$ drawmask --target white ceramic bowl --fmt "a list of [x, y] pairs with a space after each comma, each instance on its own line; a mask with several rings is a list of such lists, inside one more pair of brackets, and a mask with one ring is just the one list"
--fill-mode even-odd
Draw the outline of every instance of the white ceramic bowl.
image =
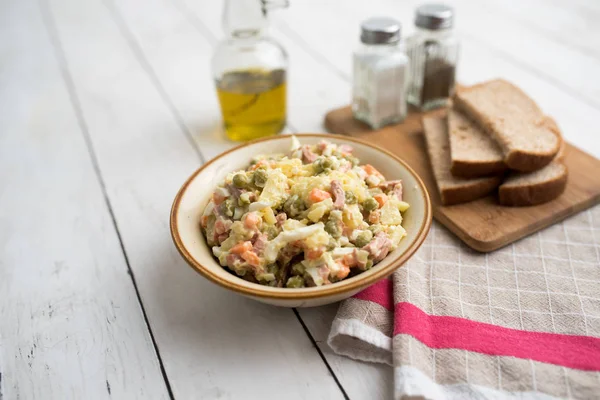
[[404, 215], [403, 225], [408, 235], [402, 239], [398, 247], [383, 260], [371, 269], [358, 275], [334, 284], [317, 287], [293, 289], [268, 287], [246, 281], [234, 275], [219, 265], [202, 235], [199, 225], [200, 217], [216, 186], [223, 181], [226, 175], [234, 170], [245, 169], [254, 155], [263, 154], [288, 152], [291, 145], [291, 136], [284, 135], [266, 138], [244, 144], [223, 153], [205, 164], [199, 169], [183, 184], [174, 201], [170, 222], [172, 237], [177, 248], [189, 265], [206, 278], [223, 287], [258, 301], [284, 307], [308, 307], [322, 305], [339, 301], [349, 297], [377, 281], [389, 275], [407, 261], [422, 244], [430, 228], [432, 216], [430, 200], [426, 189], [422, 181], [406, 163], [394, 155], [380, 148], [361, 140], [337, 135], [315, 134], [296, 135], [302, 144], [315, 144], [324, 139], [337, 144], [349, 143], [355, 149], [353, 154], [360, 159], [361, 164], [372, 164], [389, 180], [402, 178], [404, 188], [403, 199], [411, 205]]

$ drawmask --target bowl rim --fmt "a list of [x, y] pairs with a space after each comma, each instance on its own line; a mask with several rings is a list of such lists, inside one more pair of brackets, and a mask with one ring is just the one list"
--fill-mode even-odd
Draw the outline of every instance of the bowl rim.
[[[393, 260], [385, 267], [366, 277], [352, 282], [342, 281], [329, 285], [319, 286], [317, 291], [313, 288], [274, 288], [281, 291], [268, 290], [258, 283], [249, 288], [237, 283], [234, 279], [228, 280], [215, 275], [206, 267], [196, 260], [187, 250], [180, 235], [177, 220], [181, 200], [191, 182], [206, 168], [219, 159], [242, 148], [261, 142], [290, 139], [292, 135], [280, 135], [261, 138], [241, 144], [223, 152], [200, 166], [185, 182], [179, 190], [173, 202], [170, 214], [170, 228], [172, 239], [177, 249], [186, 262], [197, 272], [210, 281], [240, 294], [263, 298], [304, 300], [315, 299], [363, 288], [372, 284], [388, 276], [405, 263], [422, 245], [430, 229], [432, 221], [432, 206], [427, 188], [417, 173], [403, 160], [387, 150], [363, 140], [348, 136], [320, 133], [297, 133], [300, 140], [304, 137], [345, 140], [363, 145], [384, 153], [402, 165], [415, 179], [420, 187], [424, 202], [424, 221], [420, 226], [413, 244]], [[233, 278], [241, 279], [233, 274]]]

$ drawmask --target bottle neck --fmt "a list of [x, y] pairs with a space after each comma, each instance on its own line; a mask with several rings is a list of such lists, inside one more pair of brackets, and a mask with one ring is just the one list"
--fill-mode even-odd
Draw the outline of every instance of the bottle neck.
[[265, 35], [268, 27], [268, 21], [266, 15], [266, 8], [261, 0], [225, 0], [223, 16], [223, 24], [224, 30], [227, 36], [234, 39], [249, 39], [247, 40], [257, 39]]

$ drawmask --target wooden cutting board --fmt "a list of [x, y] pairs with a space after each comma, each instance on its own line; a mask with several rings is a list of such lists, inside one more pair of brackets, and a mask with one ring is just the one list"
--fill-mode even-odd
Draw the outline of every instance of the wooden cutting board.
[[529, 207], [506, 207], [499, 205], [495, 197], [491, 196], [468, 203], [450, 206], [442, 206], [426, 152], [421, 120], [424, 115], [445, 116], [445, 109], [427, 113], [412, 112], [403, 123], [373, 131], [366, 125], [354, 119], [350, 107], [346, 107], [330, 111], [325, 118], [325, 126], [329, 132], [358, 137], [391, 151], [407, 162], [421, 177], [428, 189], [432, 202], [434, 217], [473, 249], [483, 252], [493, 251], [598, 203], [600, 199], [600, 160], [567, 143], [565, 161], [570, 175], [565, 192], [555, 200], [541, 205]]

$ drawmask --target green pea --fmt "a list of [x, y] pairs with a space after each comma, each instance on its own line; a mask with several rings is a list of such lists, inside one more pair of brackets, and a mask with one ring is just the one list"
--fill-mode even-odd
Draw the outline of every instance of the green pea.
[[305, 271], [305, 267], [301, 264], [303, 263], [297, 263], [293, 265], [291, 269], [291, 274], [294, 276], [301, 276], [303, 275]]
[[233, 217], [235, 210], [236, 205], [232, 199], [228, 198], [228, 199], [224, 201], [222, 206], [223, 208], [222, 210], [225, 215], [229, 217]]
[[317, 174], [319, 174], [324, 171], [324, 169], [322, 163], [322, 159], [320, 158], [313, 162], [314, 173]]
[[368, 259], [365, 267], [365, 270], [367, 270], [373, 267], [374, 264], [372, 260], [370, 258], [369, 261]]
[[265, 233], [267, 234], [268, 240], [271, 240], [275, 238], [279, 234], [278, 229], [274, 226], [268, 226]]
[[376, 224], [368, 227], [368, 228], [373, 234], [374, 235], [382, 231], [382, 226], [380, 224]]
[[288, 217], [295, 217], [307, 208], [302, 198], [297, 195], [293, 195], [286, 200], [284, 204], [283, 209], [288, 215]]
[[287, 288], [300, 288], [305, 287], [305, 282], [303, 277], [299, 276], [293, 276], [288, 279], [286, 285]]
[[250, 182], [249, 183], [249, 179], [245, 174], [241, 173], [236, 173], [233, 177], [232, 181], [235, 187], [242, 189], [242, 188], [246, 188]]
[[367, 230], [368, 231], [361, 232], [357, 237], [354, 242], [355, 246], [358, 247], [362, 247], [368, 244], [371, 240], [373, 235], [372, 232]]
[[266, 266], [266, 271], [269, 273], [276, 274], [279, 270], [279, 266], [278, 268], [277, 264], [270, 264]]
[[327, 233], [329, 233], [332, 237], [337, 238], [341, 237], [342, 232], [340, 227], [338, 223], [332, 220], [328, 220], [324, 228]]
[[253, 177], [254, 185], [258, 187], [263, 188], [268, 180], [268, 176], [265, 170], [258, 168], [254, 173]]
[[348, 204], [355, 204], [357, 203], [357, 199], [355, 195], [352, 191], [346, 191], [345, 194], [345, 202]]
[[338, 223], [343, 220], [343, 215], [341, 211], [339, 210], [334, 210], [330, 212], [328, 220], [337, 222]]
[[325, 169], [331, 169], [333, 165], [333, 161], [328, 158], [324, 158], [321, 164], [324, 170]]
[[348, 156], [347, 159], [351, 162], [353, 166], [357, 166], [359, 163], [359, 162], [358, 158], [357, 158], [353, 156]]
[[288, 215], [288, 217], [292, 217], [294, 213], [295, 204], [298, 199], [298, 195], [292, 195], [284, 202], [283, 209]]
[[241, 194], [238, 200], [238, 205], [242, 207], [250, 204], [250, 193], [248, 192], [246, 192]]
[[377, 209], [379, 206], [378, 202], [373, 198], [367, 198], [362, 204], [364, 210], [369, 212]]
[[305, 205], [304, 201], [302, 198], [298, 197], [294, 203], [294, 205], [298, 211], [302, 211], [306, 208]]
[[335, 249], [338, 245], [336, 240], [332, 237], [330, 237], [329, 241], [326, 247], [327, 251], [331, 251]]

